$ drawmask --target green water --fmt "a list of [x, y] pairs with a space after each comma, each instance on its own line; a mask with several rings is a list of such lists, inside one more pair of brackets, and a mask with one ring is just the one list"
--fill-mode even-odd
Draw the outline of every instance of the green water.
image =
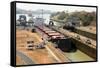
[[75, 52], [70, 53], [64, 52], [64, 54], [65, 56], [71, 60], [73, 61], [71, 62], [75, 62], [86, 61], [93, 61], [95, 60], [84, 53], [79, 50], [78, 50]]

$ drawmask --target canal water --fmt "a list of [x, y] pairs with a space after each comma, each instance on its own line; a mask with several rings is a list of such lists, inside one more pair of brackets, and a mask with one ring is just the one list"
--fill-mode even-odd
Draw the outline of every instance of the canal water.
[[[64, 55], [74, 62], [87, 61], [94, 61], [94, 59], [90, 57], [81, 51], [79, 50], [78, 50], [75, 52], [67, 53], [69, 52], [63, 52]], [[45, 24], [49, 24], [50, 16], [50, 14], [43, 14], [43, 17], [45, 20], [44, 24], [45, 22]], [[20, 15], [25, 15], [27, 17], [27, 21], [28, 21], [30, 17], [26, 14], [16, 14], [16, 20], [18, 20]], [[61, 23], [62, 24], [55, 22], [54, 22], [54, 25], [57, 26], [61, 26], [63, 24]], [[34, 14], [35, 19], [37, 17], [42, 17], [40, 14]]]
[[94, 59], [90, 57], [81, 51], [79, 50], [78, 50], [75, 52], [67, 53], [69, 52], [63, 52], [63, 54], [71, 60], [73, 61], [71, 62], [78, 62], [82, 61], [80, 62], [85, 61], [94, 61]]

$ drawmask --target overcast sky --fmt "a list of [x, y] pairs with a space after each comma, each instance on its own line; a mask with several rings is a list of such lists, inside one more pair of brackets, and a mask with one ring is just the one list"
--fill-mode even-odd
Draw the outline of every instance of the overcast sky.
[[34, 10], [32, 11], [39, 9], [41, 9], [53, 11], [64, 11], [68, 10], [68, 12], [81, 11], [88, 11], [89, 12], [96, 11], [96, 8], [94, 7], [84, 7], [72, 6], [68, 6], [54, 5], [47, 5], [41, 4], [37, 4], [23, 3], [17, 3], [17, 8], [28, 10]]

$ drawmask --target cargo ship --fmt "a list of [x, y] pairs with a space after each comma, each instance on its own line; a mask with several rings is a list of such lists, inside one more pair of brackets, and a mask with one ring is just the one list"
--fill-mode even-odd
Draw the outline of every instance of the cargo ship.
[[[17, 56], [16, 61], [17, 65], [26, 65], [33, 64], [31, 65], [36, 64], [45, 64], [58, 63], [62, 63], [77, 62], [84, 61], [82, 62], [87, 61], [96, 61], [96, 41], [92, 39], [87, 37], [87, 36], [82, 35], [76, 32], [73, 32], [69, 30], [64, 29], [60, 27], [55, 26], [51, 20], [49, 23], [49, 25], [44, 24], [44, 19], [42, 18], [35, 18], [31, 23], [27, 22], [25, 20], [25, 17], [23, 15], [22, 17], [24, 17], [23, 19], [19, 20], [20, 24], [15, 26], [17, 27], [16, 31], [16, 45], [17, 43], [16, 48], [17, 51], [16, 56]], [[32, 25], [30, 27], [30, 24], [34, 24]], [[21, 21], [22, 20], [24, 20], [24, 21]], [[89, 39], [88, 41], [86, 40]], [[26, 24], [28, 23], [28, 25]], [[25, 28], [22, 28], [23, 27]]]

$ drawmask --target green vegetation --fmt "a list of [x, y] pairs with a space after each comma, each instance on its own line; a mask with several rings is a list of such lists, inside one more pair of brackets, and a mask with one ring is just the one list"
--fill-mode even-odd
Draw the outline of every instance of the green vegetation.
[[69, 18], [73, 18], [74, 17], [78, 18], [81, 22], [82, 25], [85, 26], [91, 25], [92, 23], [96, 24], [96, 13], [94, 12], [89, 12], [83, 11], [77, 12], [77, 11], [69, 13], [68, 12], [67, 10], [66, 12], [64, 11], [60, 12], [54, 13], [51, 15], [51, 19], [53, 19], [55, 21], [65, 23], [67, 22]]
[[63, 12], [59, 13], [58, 19], [63, 20], [64, 20], [65, 17], [66, 19], [66, 14], [63, 10]]

